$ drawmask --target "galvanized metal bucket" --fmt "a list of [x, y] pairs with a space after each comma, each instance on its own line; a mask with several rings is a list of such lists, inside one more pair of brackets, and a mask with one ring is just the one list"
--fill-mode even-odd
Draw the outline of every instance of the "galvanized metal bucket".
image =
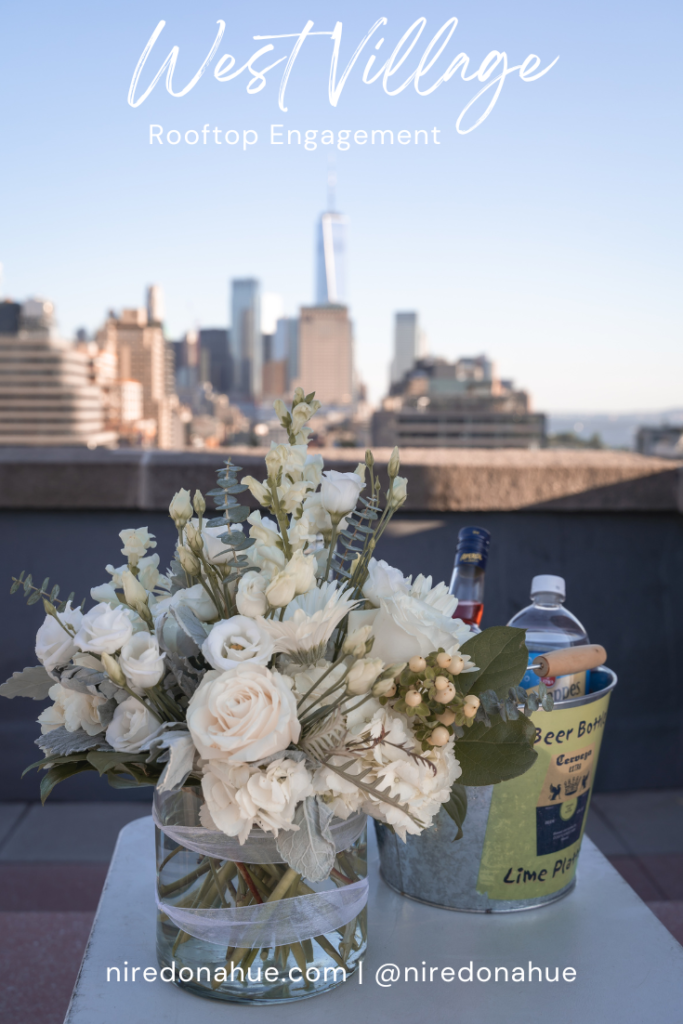
[[486, 787], [467, 787], [468, 807], [461, 840], [454, 842], [457, 827], [442, 809], [434, 826], [417, 836], [408, 836], [406, 844], [386, 826], [376, 822], [382, 877], [393, 890], [418, 901], [452, 910], [480, 913], [508, 912], [531, 909], [552, 903], [566, 895], [576, 884], [576, 870], [610, 697], [617, 682], [616, 674], [604, 667], [590, 672], [587, 695], [557, 703], [551, 715], [539, 710], [531, 718], [537, 730], [537, 761], [527, 773], [513, 780]]

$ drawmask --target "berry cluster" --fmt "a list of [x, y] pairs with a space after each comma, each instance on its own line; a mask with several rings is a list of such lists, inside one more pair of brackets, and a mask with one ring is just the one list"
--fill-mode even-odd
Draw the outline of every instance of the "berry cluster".
[[412, 718], [411, 725], [417, 739], [421, 742], [423, 750], [447, 744], [453, 735], [462, 735], [462, 727], [472, 725], [480, 705], [480, 699], [476, 695], [463, 693], [456, 684], [456, 680], [465, 666], [465, 661], [458, 655], [450, 656], [442, 649], [425, 658], [418, 656], [412, 657], [403, 671], [396, 677], [392, 688], [379, 698], [382, 704], [390, 703], [393, 709]]

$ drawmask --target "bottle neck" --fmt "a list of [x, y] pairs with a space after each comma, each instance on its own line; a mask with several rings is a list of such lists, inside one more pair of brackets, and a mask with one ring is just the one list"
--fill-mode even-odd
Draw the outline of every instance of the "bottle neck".
[[449, 590], [450, 594], [463, 601], [483, 602], [484, 594], [485, 569], [478, 565], [463, 563], [454, 567]]
[[562, 606], [565, 600], [565, 598], [559, 594], [548, 592], [543, 592], [532, 595], [531, 599], [534, 606], [547, 608], [552, 607], [556, 608]]

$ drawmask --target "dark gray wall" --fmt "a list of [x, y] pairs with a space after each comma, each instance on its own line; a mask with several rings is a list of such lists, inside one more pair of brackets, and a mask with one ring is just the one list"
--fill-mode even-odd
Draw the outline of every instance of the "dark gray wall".
[[[531, 576], [549, 572], [566, 577], [569, 607], [585, 625], [593, 641], [604, 644], [620, 682], [613, 696], [597, 777], [598, 790], [683, 787], [683, 672], [677, 662], [677, 647], [683, 621], [683, 517], [676, 513], [627, 513], [500, 512], [488, 513], [406, 514], [396, 519], [396, 529], [407, 533], [382, 539], [377, 554], [408, 573], [431, 573], [436, 581], [449, 579], [458, 531], [462, 525], [482, 525], [493, 533], [487, 578], [484, 626], [504, 623], [527, 602]], [[147, 525], [157, 536], [162, 565], [166, 564], [175, 540], [175, 530], [166, 513], [131, 511], [33, 511], [1, 511], [0, 617], [4, 638], [0, 650], [0, 678], [35, 661], [33, 637], [44, 615], [39, 604], [27, 609], [21, 593], [9, 596], [10, 576], [26, 568], [39, 583], [46, 575], [62, 586], [63, 595], [74, 589], [79, 600], [91, 587], [107, 580], [106, 563], [121, 564], [119, 529]], [[39, 776], [34, 772], [20, 781], [22, 767], [37, 759], [35, 718], [43, 705], [16, 698], [12, 701], [0, 699], [0, 800], [37, 799]], [[51, 799], [149, 799], [151, 790], [115, 792], [93, 774], [72, 779], [57, 787]]]

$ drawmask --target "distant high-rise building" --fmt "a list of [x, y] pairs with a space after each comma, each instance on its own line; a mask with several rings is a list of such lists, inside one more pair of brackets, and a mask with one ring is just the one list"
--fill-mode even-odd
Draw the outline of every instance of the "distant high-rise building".
[[316, 243], [316, 279], [315, 300], [317, 306], [345, 304], [346, 300], [346, 235], [348, 219], [343, 215], [329, 210], [321, 215], [317, 226]]
[[117, 432], [105, 430], [102, 392], [93, 380], [92, 359], [73, 343], [59, 338], [54, 329], [52, 302], [31, 299], [21, 305], [16, 303], [0, 303], [0, 445], [84, 445], [93, 446], [116, 443]]
[[148, 322], [151, 324], [162, 324], [164, 317], [164, 305], [163, 292], [161, 286], [157, 285], [150, 285], [147, 289], [147, 310]]
[[200, 378], [202, 382], [209, 381], [214, 391], [220, 394], [227, 394], [231, 387], [230, 358], [228, 332], [225, 328], [202, 328], [199, 332], [199, 356]]
[[262, 365], [263, 359], [262, 346], [260, 285], [257, 279], [232, 280], [230, 347], [234, 376], [232, 387], [233, 392], [248, 400], [259, 402], [262, 395]]
[[325, 305], [301, 308], [299, 324], [298, 359], [297, 373], [291, 383], [292, 387], [301, 386], [307, 394], [313, 390], [324, 405], [350, 407], [354, 401], [353, 352], [352, 326], [348, 316], [348, 310], [345, 306]]
[[282, 318], [277, 321], [276, 331], [273, 342], [273, 348], [276, 358], [286, 361], [286, 390], [291, 392], [291, 382], [295, 380], [298, 374], [299, 358], [299, 318]]
[[394, 333], [394, 354], [391, 366], [391, 384], [398, 383], [413, 367], [421, 354], [421, 333], [419, 327], [419, 320], [417, 312], [397, 312], [395, 316]]

